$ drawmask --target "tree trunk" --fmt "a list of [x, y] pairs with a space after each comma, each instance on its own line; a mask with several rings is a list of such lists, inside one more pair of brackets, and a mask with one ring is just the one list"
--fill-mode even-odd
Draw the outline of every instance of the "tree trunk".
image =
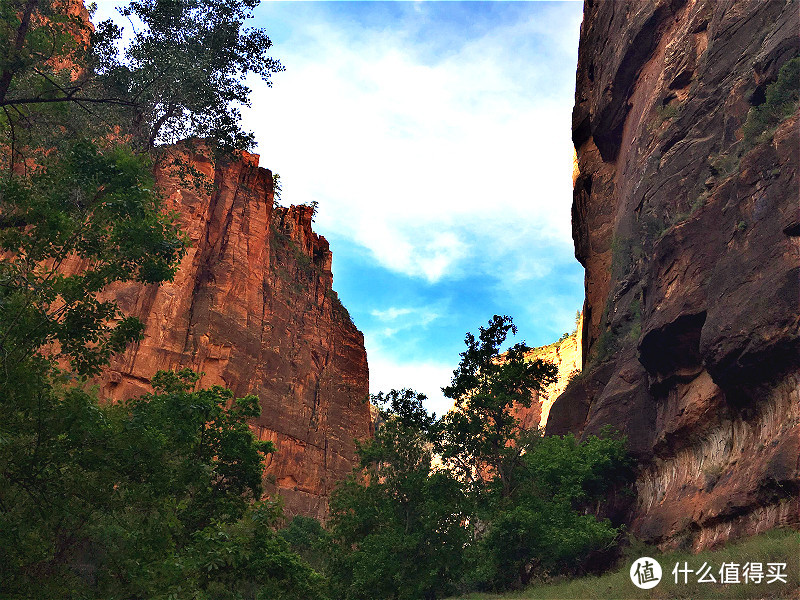
[[22, 11], [22, 16], [13, 47], [6, 58], [6, 68], [0, 76], [0, 102], [4, 101], [10, 87], [11, 82], [15, 73], [14, 64], [18, 59], [24, 45], [25, 39], [29, 30], [32, 13], [39, 0], [27, 0]]

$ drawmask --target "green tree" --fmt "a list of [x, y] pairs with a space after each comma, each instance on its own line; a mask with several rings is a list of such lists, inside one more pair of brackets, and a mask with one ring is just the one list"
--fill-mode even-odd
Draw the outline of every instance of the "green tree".
[[486, 327], [481, 327], [477, 338], [468, 333], [465, 340], [467, 348], [449, 386], [443, 389], [446, 396], [455, 400], [455, 406], [440, 425], [437, 447], [446, 463], [464, 486], [472, 505], [470, 519], [474, 527], [474, 542], [465, 548], [474, 564], [471, 586], [499, 589], [525, 584], [535, 574], [553, 574], [581, 568], [590, 554], [613, 547], [620, 531], [605, 520], [598, 520], [592, 513], [610, 487], [624, 482], [628, 467], [623, 440], [590, 438], [581, 445], [571, 436], [543, 438], [540, 430], [523, 431], [513, 413], [515, 406], [530, 407], [533, 391], [540, 391], [557, 377], [556, 366], [541, 360], [527, 361], [524, 353], [529, 349], [522, 343], [515, 344], [501, 357], [500, 352], [509, 332], [517, 333], [510, 317], [495, 315]]
[[[74, 387], [50, 391], [49, 410], [41, 412], [40, 434], [35, 440], [25, 436], [7, 437], [0, 454], [3, 483], [0, 493], [0, 596], [21, 599], [33, 588], [43, 597], [118, 598], [323, 599], [323, 579], [289, 547], [277, 530], [281, 517], [280, 505], [260, 498], [264, 455], [275, 451], [271, 442], [257, 442], [246, 423], [261, 411], [254, 395], [236, 399], [229, 390], [219, 387], [191, 391], [198, 375], [186, 370], [176, 373], [161, 372], [153, 379], [154, 393], [121, 404], [100, 406], [91, 395]], [[33, 453], [25, 446], [36, 445]]]
[[228, 151], [251, 146], [253, 137], [241, 130], [237, 106], [249, 102], [245, 76], [253, 71], [269, 82], [269, 75], [283, 67], [263, 53], [272, 44], [263, 30], [242, 27], [258, 0], [145, 0], [133, 2], [120, 12], [142, 25], [120, 57], [117, 47], [121, 30], [108, 20], [94, 30], [78, 15], [64, 13], [67, 4], [53, 0], [9, 0], [0, 6], [0, 247], [5, 252], [0, 269], [0, 360], [8, 382], [17, 378], [21, 358], [30, 357], [45, 347], [69, 357], [78, 375], [91, 375], [113, 353], [140, 334], [137, 321], [120, 317], [113, 302], [99, 300], [96, 294], [112, 282], [131, 280], [154, 283], [171, 279], [186, 242], [177, 230], [176, 216], [163, 213], [152, 176], [151, 158], [136, 151], [151, 149], [157, 141], [174, 141], [184, 134], [211, 138], [210, 147]]
[[465, 495], [459, 483], [449, 472], [432, 467], [431, 435], [436, 429], [435, 418], [427, 414], [422, 404], [425, 397], [410, 390], [394, 391], [374, 397], [375, 401], [390, 404], [382, 413], [385, 420], [373, 439], [359, 447], [360, 469], [338, 487], [331, 499], [331, 532], [333, 540], [330, 569], [333, 596], [344, 600], [369, 600], [386, 599], [409, 600], [432, 599], [452, 591], [464, 568], [463, 548], [469, 540]]
[[263, 29], [242, 27], [259, 0], [135, 0], [119, 12], [137, 26], [129, 43], [119, 51], [122, 29], [109, 20], [99, 23], [94, 31], [76, 15], [64, 14], [65, 4], [51, 0], [8, 0], [0, 10], [0, 105], [5, 113], [4, 132], [18, 152], [27, 141], [23, 134], [40, 122], [39, 133], [53, 137], [53, 123], [74, 133], [103, 128], [127, 139], [135, 148], [149, 150], [159, 143], [173, 143], [193, 136], [215, 140], [212, 146], [226, 151], [252, 148], [253, 135], [242, 130], [239, 106], [249, 105], [250, 88], [244, 83], [248, 73], [257, 73], [269, 86], [271, 75], [284, 69], [278, 61], [265, 55], [272, 43]]
[[280, 534], [289, 544], [292, 550], [296, 552], [317, 572], [324, 572], [327, 568], [329, 560], [330, 534], [317, 519], [297, 514], [286, 527], [280, 530]]
[[444, 419], [439, 447], [443, 460], [450, 465], [462, 480], [469, 483], [477, 492], [488, 482], [499, 484], [503, 495], [507, 496], [513, 491], [511, 473], [519, 461], [522, 449], [516, 442], [519, 431], [519, 423], [513, 412], [514, 405], [530, 407], [533, 391], [542, 391], [546, 385], [554, 381], [557, 373], [556, 366], [540, 359], [529, 361], [525, 359], [525, 352], [530, 349], [522, 342], [509, 347], [502, 359], [498, 356], [509, 332], [517, 333], [511, 317], [494, 315], [487, 327], [480, 327], [478, 338], [469, 332], [465, 339], [467, 348], [463, 353], [450, 385], [443, 388], [444, 395], [454, 400], [456, 406]]
[[607, 519], [597, 518], [595, 513], [612, 488], [629, 482], [631, 464], [625, 448], [625, 440], [606, 433], [603, 437], [590, 436], [580, 444], [572, 435], [543, 437], [532, 431], [523, 444], [526, 449], [514, 474], [515, 485], [509, 497], [495, 498], [488, 516], [486, 532], [480, 543], [485, 559], [481, 574], [485, 585], [496, 588], [527, 584], [532, 576], [584, 573], [590, 559], [613, 552], [622, 530]]
[[0, 590], [13, 597], [34, 585], [59, 598], [70, 588], [83, 589], [83, 594], [111, 597], [125, 592], [125, 597], [158, 597], [171, 588], [203, 584], [192, 558], [200, 531], [231, 526], [242, 518], [251, 502], [260, 500], [264, 456], [275, 450], [270, 442], [256, 442], [246, 422], [261, 411], [255, 396], [234, 399], [231, 391], [218, 387], [190, 392], [198, 376], [190, 371], [157, 374], [152, 382], [156, 392], [121, 404], [100, 406], [92, 395], [76, 387], [40, 386], [37, 398], [45, 407], [37, 413], [39, 420], [34, 431], [16, 430], [5, 436], [0, 452], [0, 549]]
[[[253, 135], [241, 130], [239, 106], [250, 104], [250, 89], [244, 82], [248, 73], [258, 74], [269, 86], [271, 74], [284, 70], [280, 62], [267, 56], [271, 41], [263, 29], [242, 27], [260, 0], [135, 0], [120, 12], [125, 16], [137, 19], [142, 24], [120, 59], [102, 61], [98, 72], [119, 97], [132, 101], [134, 105], [130, 127], [136, 138], [147, 148], [160, 143], [172, 143], [192, 136], [214, 139], [218, 148], [229, 150], [250, 149], [254, 144]], [[103, 48], [119, 38], [120, 30], [108, 21], [98, 25], [98, 47]]]
[[[137, 398], [116, 409], [121, 412], [120, 431], [114, 436], [118, 451], [117, 474], [126, 474], [115, 485], [121, 500], [116, 510], [106, 512], [95, 523], [95, 551], [101, 550], [97, 591], [99, 598], [126, 590], [128, 597], [191, 597], [206, 594], [211, 598], [320, 598], [321, 577], [303, 562], [276, 530], [281, 517], [280, 506], [273, 501], [262, 501], [261, 485], [264, 455], [275, 451], [272, 442], [257, 442], [246, 423], [261, 412], [256, 396], [235, 399], [229, 390], [219, 387], [190, 391], [198, 376], [186, 370], [179, 373], [159, 373], [153, 381], [156, 393]], [[119, 582], [127, 582], [127, 590]]]
[[86, 141], [74, 143], [55, 158], [46, 160], [28, 177], [0, 178], [0, 248], [4, 253], [0, 266], [0, 382], [8, 393], [31, 366], [31, 360], [45, 361], [58, 355], [69, 359], [76, 375], [94, 375], [112, 354], [140, 335], [141, 325], [136, 319], [121, 317], [114, 302], [97, 296], [111, 282], [130, 280], [155, 283], [171, 279], [186, 246], [173, 215], [161, 212], [146, 158], [134, 156], [124, 146], [103, 151]]
[[281, 506], [274, 502], [266, 501], [251, 506], [243, 518], [232, 524], [219, 527], [209, 527], [195, 535], [190, 557], [199, 581], [200, 594], [189, 588], [183, 587], [177, 597], [197, 597], [223, 600], [325, 600], [325, 579], [315, 571], [291, 548], [290, 544], [276, 527], [282, 518]]

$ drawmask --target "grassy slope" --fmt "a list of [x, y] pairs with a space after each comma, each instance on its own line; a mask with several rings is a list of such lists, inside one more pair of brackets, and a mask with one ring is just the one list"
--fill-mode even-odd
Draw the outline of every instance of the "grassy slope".
[[[457, 600], [499, 600], [503, 599], [578, 600], [609, 599], [613, 600], [676, 599], [698, 600], [705, 599], [800, 599], [800, 532], [789, 530], [775, 530], [727, 545], [719, 550], [703, 552], [695, 555], [687, 552], [674, 552], [662, 554], [651, 549], [646, 551], [646, 555], [658, 559], [664, 572], [661, 582], [652, 590], [640, 590], [633, 585], [629, 577], [630, 564], [640, 555], [631, 558], [617, 571], [598, 577], [587, 577], [556, 583], [534, 585], [523, 591], [499, 595], [473, 593], [465, 596], [459, 596]], [[705, 562], [712, 566], [712, 572], [719, 581], [719, 570], [723, 562], [732, 563], [763, 562], [765, 574], [768, 562], [787, 562], [788, 584], [775, 583], [747, 584], [696, 584], [697, 575], [689, 574], [689, 584], [684, 586], [682, 574], [676, 586], [672, 570], [678, 561], [682, 567], [685, 560], [690, 568], [697, 569]]]

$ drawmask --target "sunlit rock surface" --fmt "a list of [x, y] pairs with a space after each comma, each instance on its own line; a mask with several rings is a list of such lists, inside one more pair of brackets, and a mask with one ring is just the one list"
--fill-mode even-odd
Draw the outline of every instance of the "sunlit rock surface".
[[560, 394], [565, 390], [571, 379], [577, 376], [581, 371], [582, 366], [581, 345], [581, 339], [582, 319], [578, 319], [577, 329], [565, 338], [549, 345], [531, 349], [525, 353], [525, 359], [530, 361], [540, 359], [554, 364], [558, 370], [556, 381], [548, 386], [541, 392], [533, 392], [531, 406], [527, 408], [522, 406], [515, 406], [514, 413], [523, 429], [532, 429], [538, 427], [545, 428], [551, 407]]
[[102, 396], [115, 401], [151, 391], [148, 381], [157, 370], [189, 367], [203, 374], [198, 386], [224, 385], [239, 395], [257, 394], [263, 413], [252, 426], [258, 438], [275, 441], [278, 451], [270, 460], [265, 479], [268, 491], [277, 491], [285, 498], [287, 515], [326, 516], [328, 495], [336, 482], [349, 473], [354, 463], [354, 440], [370, 436], [372, 424], [368, 402], [368, 370], [363, 338], [332, 289], [331, 254], [327, 240], [312, 231], [312, 207], [273, 208], [273, 174], [258, 166], [258, 156], [243, 153], [239, 159], [215, 163], [201, 146], [195, 151], [178, 150], [184, 164], [203, 176], [180, 176], [177, 167], [159, 168], [156, 177], [165, 194], [167, 208], [175, 210], [192, 243], [173, 283], [145, 286], [134, 283], [117, 284], [109, 291], [124, 312], [140, 317], [145, 325], [144, 339], [116, 358], [100, 380]]

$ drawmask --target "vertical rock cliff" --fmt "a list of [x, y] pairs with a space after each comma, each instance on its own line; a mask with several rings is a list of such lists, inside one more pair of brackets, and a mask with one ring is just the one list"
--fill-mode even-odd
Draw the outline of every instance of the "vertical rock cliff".
[[576, 257], [586, 268], [583, 340], [584, 375], [551, 407], [547, 433], [595, 433], [608, 422], [626, 433], [641, 466], [637, 482], [638, 498], [630, 516], [634, 534], [663, 546], [707, 547], [726, 539], [800, 521], [800, 198], [798, 179], [799, 136], [797, 103], [800, 12], [797, 0], [586, 0], [580, 41], [573, 137], [580, 161], [572, 212]]
[[327, 510], [327, 496], [334, 484], [352, 470], [355, 440], [370, 436], [371, 420], [368, 403], [368, 371], [363, 336], [356, 328], [332, 288], [331, 254], [327, 240], [311, 231], [312, 208], [307, 206], [273, 207], [273, 182], [271, 172], [258, 166], [258, 156], [243, 153], [239, 159], [215, 162], [207, 158], [211, 154], [198, 147], [195, 151], [172, 149], [184, 166], [159, 168], [156, 176], [170, 210], [176, 210], [192, 244], [173, 282], [160, 285], [118, 284], [109, 291], [125, 313], [138, 316], [145, 324], [144, 339], [115, 359], [100, 381], [102, 396], [115, 401], [151, 391], [147, 380], [158, 370], [189, 367], [203, 374], [198, 386], [224, 385], [239, 395], [257, 394], [263, 413], [252, 426], [258, 438], [273, 440], [278, 450], [269, 463], [266, 476], [267, 490], [280, 493], [285, 499], [287, 513], [324, 517]]

